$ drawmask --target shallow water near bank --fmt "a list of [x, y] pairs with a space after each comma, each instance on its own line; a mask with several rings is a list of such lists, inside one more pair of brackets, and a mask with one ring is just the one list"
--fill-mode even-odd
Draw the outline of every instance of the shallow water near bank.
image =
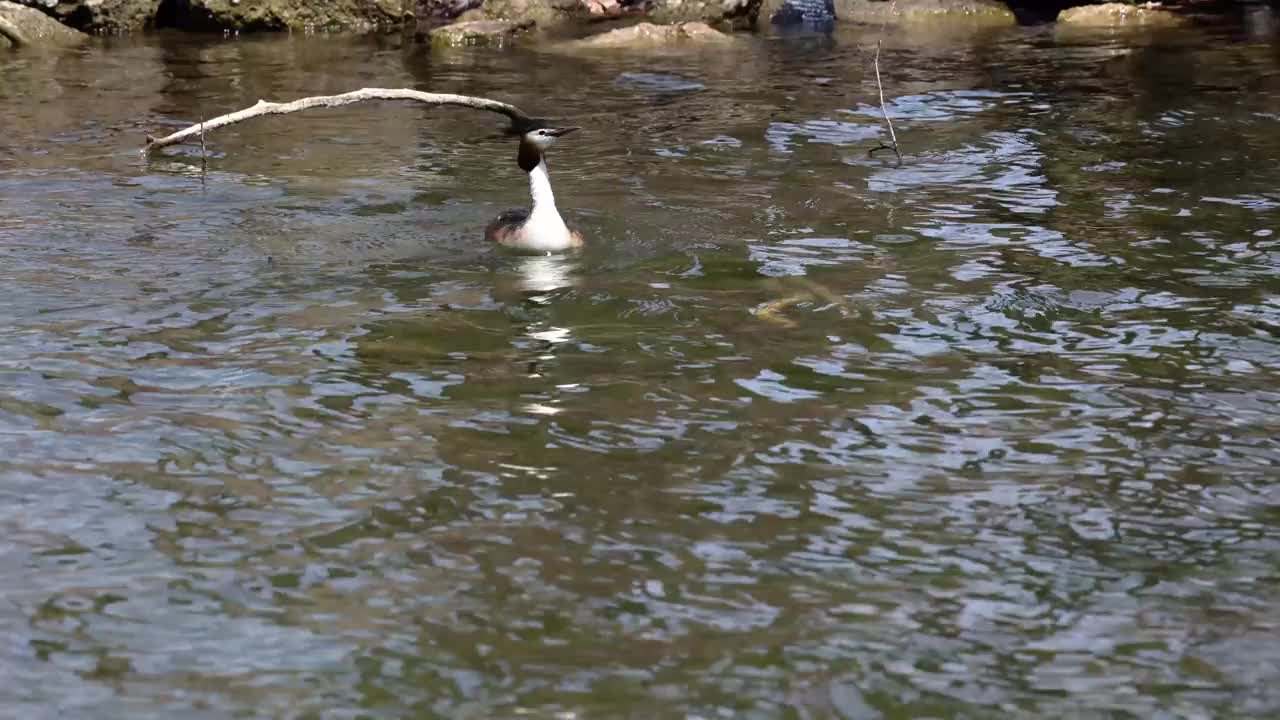
[[[715, 53], [569, 55], [525, 48], [430, 55], [388, 39], [144, 36], [58, 54], [0, 54], [0, 566], [0, 717], [679, 718], [1270, 717], [1280, 712], [1280, 488], [1280, 279], [1280, 46], [1273, 36], [1226, 25], [1162, 35], [1061, 36], [1035, 28], [926, 42], [891, 35], [882, 56], [887, 101], [907, 158], [901, 168], [865, 154], [883, 134], [865, 36], [754, 38]], [[211, 134], [203, 173], [199, 147], [183, 146], [145, 163], [136, 153], [142, 138], [257, 102], [347, 91], [364, 85], [486, 95], [584, 127], [549, 155], [559, 203], [592, 243], [582, 256], [518, 259], [485, 248], [480, 229], [496, 212], [525, 203], [527, 187], [497, 115], [394, 104], [356, 106], [237, 125]]]

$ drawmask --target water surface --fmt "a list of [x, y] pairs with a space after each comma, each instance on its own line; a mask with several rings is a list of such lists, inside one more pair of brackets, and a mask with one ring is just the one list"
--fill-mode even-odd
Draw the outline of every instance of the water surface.
[[[393, 39], [137, 37], [56, 55], [0, 54], [0, 639], [0, 715], [7, 717], [585, 718], [1270, 717], [1280, 713], [1280, 389], [1280, 43], [1229, 23], [1162, 36], [1068, 36], [1036, 28], [948, 39], [890, 36], [883, 57], [887, 101], [907, 158], [901, 168], [865, 154], [884, 135], [864, 35], [746, 39], [733, 51], [574, 56], [530, 48], [430, 55]], [[585, 127], [549, 156], [559, 202], [592, 243], [581, 257], [513, 259], [483, 246], [483, 223], [528, 196], [497, 115], [387, 103], [266, 119], [211, 134], [203, 171], [198, 145], [140, 160], [141, 138], [252, 104], [368, 86], [484, 94]]]

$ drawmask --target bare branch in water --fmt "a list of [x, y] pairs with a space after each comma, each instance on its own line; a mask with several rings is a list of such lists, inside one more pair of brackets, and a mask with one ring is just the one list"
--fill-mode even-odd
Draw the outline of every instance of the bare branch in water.
[[881, 78], [879, 61], [882, 39], [877, 39], [876, 50], [873, 63], [875, 71], [881, 111], [889, 131], [891, 141], [887, 144], [881, 141], [878, 146], [869, 150], [868, 156], [873, 156], [878, 150], [891, 150], [895, 155], [897, 162], [896, 166], [901, 166], [902, 158], [899, 150], [897, 137], [886, 106]]
[[7, 38], [14, 47], [18, 47], [31, 44], [22, 32], [14, 23], [0, 15], [0, 37]]
[[889, 21], [893, 16], [896, 10], [896, 0], [892, 0], [884, 18], [877, 39], [873, 62], [879, 97], [880, 108], [890, 136], [890, 143], [879, 141], [876, 147], [868, 150], [868, 157], [873, 157], [876, 152], [883, 150], [888, 150], [894, 153], [896, 160], [896, 167], [901, 167], [902, 159], [895, 131], [890, 118], [885, 101], [879, 62], [883, 37]]
[[276, 114], [286, 114], [314, 108], [337, 107], [363, 101], [380, 100], [409, 100], [431, 105], [450, 105], [497, 112], [510, 118], [513, 129], [531, 122], [533, 118], [510, 104], [484, 98], [453, 94], [430, 93], [406, 89], [366, 88], [338, 95], [308, 97], [287, 103], [273, 103], [261, 100], [252, 107], [205, 121], [161, 138], [147, 137], [144, 155], [163, 147], [180, 143], [196, 136], [200, 137], [202, 143], [206, 131], [265, 115]]

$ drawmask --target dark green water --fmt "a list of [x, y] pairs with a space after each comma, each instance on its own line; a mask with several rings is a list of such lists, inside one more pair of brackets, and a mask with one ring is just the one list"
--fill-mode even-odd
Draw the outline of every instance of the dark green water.
[[[899, 169], [865, 157], [881, 130], [869, 62], [852, 31], [826, 43], [764, 37], [715, 53], [574, 56], [524, 49], [427, 55], [389, 39], [144, 37], [57, 55], [0, 54], [0, 716], [18, 718], [1208, 718], [1280, 716], [1280, 41], [1256, 21], [1153, 36], [1066, 36], [1035, 28], [981, 37], [890, 37], [884, 52], [886, 90], [908, 161]], [[497, 115], [386, 104], [267, 119], [212, 134], [207, 175], [189, 146], [146, 165], [135, 152], [143, 136], [251, 104], [368, 86], [487, 94], [585, 127], [550, 155], [559, 203], [592, 243], [582, 257], [515, 259], [490, 252], [479, 235], [494, 213], [526, 202], [527, 189]]]

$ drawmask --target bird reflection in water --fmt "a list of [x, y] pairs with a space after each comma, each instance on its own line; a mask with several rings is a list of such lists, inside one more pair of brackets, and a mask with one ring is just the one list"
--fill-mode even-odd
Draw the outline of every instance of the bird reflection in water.
[[578, 265], [573, 257], [561, 255], [521, 257], [515, 260], [512, 273], [501, 283], [500, 292], [509, 297], [517, 294], [522, 301], [519, 311], [520, 318], [530, 320], [524, 326], [524, 336], [514, 341], [517, 346], [533, 355], [528, 361], [527, 372], [530, 377], [542, 377], [542, 364], [554, 358], [557, 347], [573, 339], [571, 329], [553, 325], [539, 318], [539, 309], [550, 305], [567, 290], [578, 285], [578, 278], [574, 275]]
[[529, 301], [544, 304], [550, 301], [546, 296], [554, 291], [576, 285], [578, 281], [573, 274], [576, 264], [570, 256], [558, 255], [545, 255], [520, 258], [515, 268], [518, 274], [517, 283], [520, 291], [524, 293]]

